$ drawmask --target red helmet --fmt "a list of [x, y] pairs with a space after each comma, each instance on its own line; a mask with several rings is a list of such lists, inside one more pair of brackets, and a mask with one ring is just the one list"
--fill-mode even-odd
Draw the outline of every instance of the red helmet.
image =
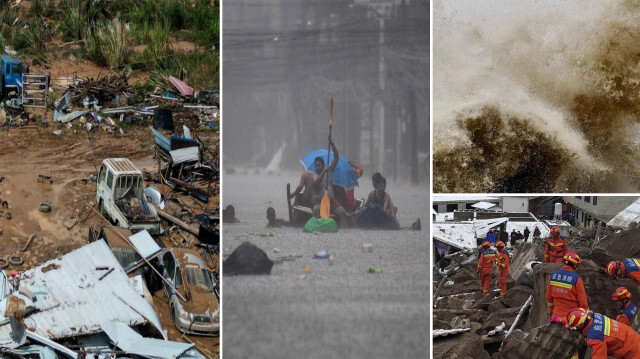
[[558, 226], [552, 226], [551, 231], [550, 229], [550, 234], [552, 235], [556, 234], [560, 234], [558, 233], [560, 232]]
[[626, 287], [620, 287], [615, 290], [615, 291], [611, 296], [614, 301], [618, 300], [627, 299], [631, 299], [632, 295]]
[[609, 276], [615, 276], [616, 274], [616, 270], [618, 266], [617, 262], [616, 261], [612, 261], [608, 263], [606, 267], [606, 271]]
[[504, 248], [505, 246], [504, 242], [502, 241], [497, 241], [495, 244], [496, 248]]
[[576, 308], [571, 310], [567, 313], [566, 320], [565, 328], [570, 329], [575, 329], [585, 323], [589, 315], [589, 311], [582, 308]]
[[576, 252], [568, 252], [563, 258], [565, 264], [569, 264], [573, 266], [574, 268], [581, 264], [581, 260], [579, 256]]
[[484, 241], [481, 246], [486, 249], [491, 247], [491, 243], [487, 241]]

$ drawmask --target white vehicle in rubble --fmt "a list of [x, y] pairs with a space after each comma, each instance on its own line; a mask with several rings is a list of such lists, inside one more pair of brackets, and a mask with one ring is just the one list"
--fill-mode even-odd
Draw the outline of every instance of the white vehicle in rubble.
[[142, 172], [127, 158], [109, 158], [103, 160], [97, 179], [96, 199], [101, 214], [112, 221], [117, 226], [129, 229], [133, 232], [144, 230], [156, 234], [161, 233], [160, 221], [156, 208], [145, 199]]

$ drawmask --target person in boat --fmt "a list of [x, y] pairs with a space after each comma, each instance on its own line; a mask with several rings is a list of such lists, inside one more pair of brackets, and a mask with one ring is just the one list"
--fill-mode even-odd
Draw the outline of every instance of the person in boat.
[[330, 212], [335, 214], [339, 219], [338, 224], [343, 228], [346, 224], [346, 212], [341, 203], [335, 198], [333, 189], [332, 176], [333, 172], [337, 165], [339, 158], [339, 154], [330, 136], [329, 138], [329, 142], [334, 154], [333, 159], [329, 165], [325, 166], [324, 158], [321, 156], [316, 157], [314, 161], [315, 172], [313, 175], [313, 181], [312, 185], [313, 191], [313, 217], [320, 218], [320, 208], [322, 199], [324, 196], [326, 191], [329, 198], [331, 207]]
[[302, 206], [311, 208], [313, 205], [313, 188], [312, 190], [314, 175], [312, 172], [306, 171], [300, 176], [300, 182], [298, 186], [293, 193], [290, 194], [290, 198], [294, 198], [294, 204]]
[[[353, 213], [358, 209], [353, 188], [346, 190], [341, 186], [333, 184], [333, 187], [336, 200], [341, 203], [343, 207], [347, 213]], [[352, 167], [357, 179], [360, 178], [364, 172], [361, 167], [349, 161], [350, 166]]]
[[390, 196], [386, 191], [386, 180], [379, 172], [375, 172], [372, 177], [372, 182], [375, 189], [370, 192], [363, 208], [371, 204], [375, 204], [379, 206], [386, 212], [390, 214], [397, 222], [396, 212], [397, 214], [397, 207], [393, 203]]

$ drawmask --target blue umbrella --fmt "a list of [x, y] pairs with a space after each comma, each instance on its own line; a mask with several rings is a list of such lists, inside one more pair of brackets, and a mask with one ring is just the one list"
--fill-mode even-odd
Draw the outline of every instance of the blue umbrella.
[[[336, 167], [332, 176], [332, 182], [348, 190], [354, 187], [359, 186], [356, 175], [353, 169], [346, 158], [340, 156]], [[325, 162], [325, 166], [327, 166], [327, 149], [319, 149], [306, 154], [300, 161], [307, 170], [315, 173], [315, 169], [314, 162], [315, 158], [319, 156], [322, 157]], [[332, 151], [329, 157], [329, 163], [334, 159], [334, 152]]]

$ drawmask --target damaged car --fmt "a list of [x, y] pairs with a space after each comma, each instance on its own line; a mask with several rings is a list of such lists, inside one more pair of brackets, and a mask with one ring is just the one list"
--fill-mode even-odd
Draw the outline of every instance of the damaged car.
[[164, 283], [164, 294], [169, 304], [172, 318], [178, 330], [186, 334], [207, 335], [213, 336], [219, 334], [220, 324], [218, 284], [206, 267], [199, 254], [196, 250], [184, 248], [173, 248], [165, 251], [159, 258], [162, 274], [172, 286]]
[[108, 158], [103, 161], [98, 174], [97, 183], [96, 199], [100, 211], [103, 216], [110, 219], [117, 226], [129, 229], [133, 232], [144, 230], [156, 235], [161, 232], [160, 220], [156, 208], [146, 200], [144, 193], [142, 172], [134, 166], [130, 160], [125, 158]]

